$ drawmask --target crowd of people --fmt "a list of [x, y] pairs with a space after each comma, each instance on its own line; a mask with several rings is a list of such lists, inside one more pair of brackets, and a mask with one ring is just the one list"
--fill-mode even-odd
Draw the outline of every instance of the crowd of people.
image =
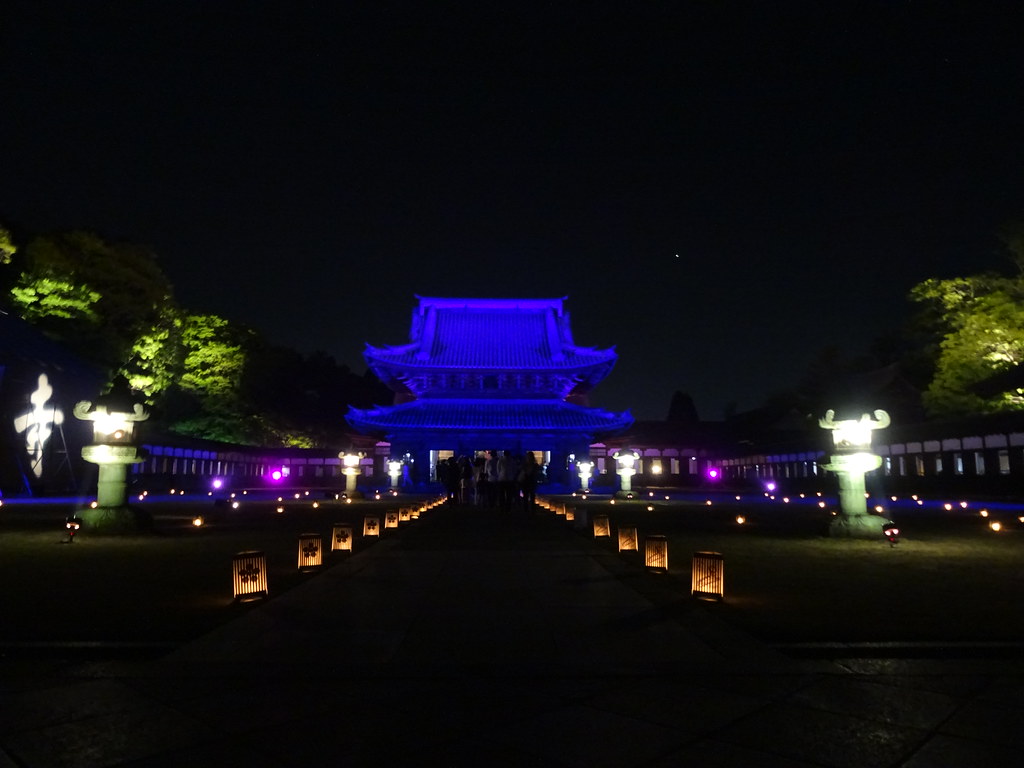
[[521, 458], [510, 451], [491, 450], [471, 458], [464, 455], [437, 462], [436, 470], [437, 478], [445, 487], [449, 498], [455, 503], [478, 506], [511, 513], [515, 507], [529, 512], [535, 503], [536, 487], [543, 477], [543, 468], [532, 451], [527, 451]]

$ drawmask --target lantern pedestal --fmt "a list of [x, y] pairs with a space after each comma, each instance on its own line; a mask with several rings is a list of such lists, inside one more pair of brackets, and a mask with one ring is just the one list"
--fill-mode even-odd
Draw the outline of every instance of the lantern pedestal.
[[94, 533], [128, 533], [148, 530], [152, 520], [146, 512], [127, 506], [127, 465], [145, 461], [144, 450], [132, 445], [119, 445], [101, 444], [84, 446], [81, 454], [86, 461], [98, 465], [97, 499], [96, 507], [79, 510], [77, 514], [82, 520], [84, 530]]
[[878, 468], [881, 464], [881, 457], [864, 452], [845, 455], [832, 455], [830, 464], [822, 467], [836, 474], [839, 486], [840, 512], [832, 522], [829, 530], [830, 536], [840, 538], [854, 538], [877, 539], [883, 534], [883, 528], [887, 522], [886, 518], [868, 513], [865, 492], [865, 473]]

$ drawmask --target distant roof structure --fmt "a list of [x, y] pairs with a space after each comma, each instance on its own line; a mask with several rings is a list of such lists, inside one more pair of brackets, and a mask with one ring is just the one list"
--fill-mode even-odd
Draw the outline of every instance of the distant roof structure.
[[367, 346], [364, 354], [370, 369], [396, 393], [396, 404], [366, 409], [351, 408], [346, 418], [354, 428], [410, 442], [441, 438], [456, 440], [525, 437], [538, 440], [583, 442], [598, 434], [624, 430], [634, 422], [628, 412], [617, 414], [588, 406], [585, 395], [612, 370], [617, 358], [614, 348], [581, 347], [574, 342], [564, 298], [530, 299], [446, 298], [416, 296], [418, 303], [413, 312], [409, 343], [398, 346]]
[[419, 305], [414, 311], [409, 344], [379, 347], [368, 344], [364, 354], [370, 368], [389, 386], [425, 373], [458, 371], [463, 373], [554, 372], [575, 377], [573, 388], [577, 393], [589, 390], [610, 372], [617, 358], [614, 348], [602, 350], [575, 345], [572, 337], [569, 314], [564, 308], [564, 299], [461, 299], [418, 297]]

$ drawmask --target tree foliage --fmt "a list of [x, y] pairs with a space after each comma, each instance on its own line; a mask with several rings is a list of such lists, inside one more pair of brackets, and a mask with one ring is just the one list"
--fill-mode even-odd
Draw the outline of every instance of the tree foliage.
[[[133, 244], [110, 244], [93, 233], [79, 231], [34, 237], [8, 268], [18, 274], [9, 295], [21, 315], [85, 359], [108, 369], [111, 383], [125, 380], [134, 392], [153, 407], [151, 426], [201, 438], [248, 445], [308, 447], [335, 446], [345, 438], [344, 412], [349, 404], [364, 406], [386, 401], [392, 394], [371, 374], [360, 378], [320, 351], [306, 357], [295, 351], [270, 345], [256, 333], [217, 315], [190, 312], [176, 304], [171, 285], [151, 252]], [[0, 227], [0, 259], [8, 236]]]
[[913, 288], [910, 298], [922, 308], [919, 322], [930, 328], [938, 340], [934, 374], [924, 396], [925, 405], [931, 415], [938, 416], [993, 412], [1024, 409], [1024, 389], [1011, 387], [996, 393], [986, 393], [981, 384], [996, 375], [1016, 368], [1024, 358], [1024, 276], [1007, 277], [988, 273], [975, 276], [925, 280]]

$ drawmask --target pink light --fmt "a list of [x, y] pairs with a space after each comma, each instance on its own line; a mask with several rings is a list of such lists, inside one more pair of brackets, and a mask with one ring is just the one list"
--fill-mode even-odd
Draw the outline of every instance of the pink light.
[[219, 478], [212, 480], [212, 486], [214, 489], [218, 489], [222, 488], [223, 484], [223, 480]]
[[713, 480], [717, 480], [721, 474], [717, 468], [710, 468], [708, 471], [708, 477]]
[[275, 470], [271, 472], [271, 479], [274, 481], [280, 481], [282, 477], [282, 472], [279, 470]]

